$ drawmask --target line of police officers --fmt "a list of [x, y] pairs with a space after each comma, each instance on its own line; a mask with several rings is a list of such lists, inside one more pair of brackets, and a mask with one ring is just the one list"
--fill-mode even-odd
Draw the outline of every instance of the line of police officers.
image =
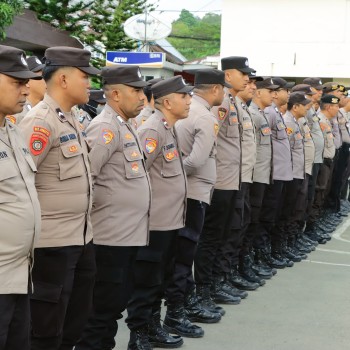
[[[226, 312], [219, 304], [235, 305], [282, 269], [302, 260], [320, 243], [326, 243], [332, 232], [350, 210], [349, 202], [340, 200], [345, 196], [350, 169], [350, 126], [349, 122], [350, 102], [344, 86], [333, 83], [322, 84], [318, 78], [306, 78], [303, 84], [295, 85], [280, 78], [263, 78], [257, 76], [245, 57], [227, 57], [222, 59], [222, 70], [204, 69], [196, 72], [194, 87], [186, 85], [181, 76], [144, 82], [137, 66], [104, 67], [101, 72], [89, 65], [90, 53], [86, 50], [64, 47], [46, 49], [44, 64], [35, 57], [26, 58], [23, 51], [0, 44], [0, 216], [1, 226], [0, 349], [52, 349], [105, 350], [114, 348], [119, 319], [126, 308], [130, 338], [128, 350], [146, 350], [154, 347], [177, 348], [183, 344], [183, 337], [204, 337], [203, 328], [191, 322], [218, 323]], [[97, 97], [92, 108], [89, 76], [101, 74], [105, 101]], [[161, 325], [161, 307], [163, 298], [167, 301], [165, 319]], [[77, 108], [78, 104], [97, 115], [94, 119]], [[98, 102], [106, 106], [97, 114]]]

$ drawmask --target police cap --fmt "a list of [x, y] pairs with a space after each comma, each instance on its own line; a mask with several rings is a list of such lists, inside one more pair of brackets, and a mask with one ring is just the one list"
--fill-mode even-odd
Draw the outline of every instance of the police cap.
[[186, 85], [185, 81], [184, 80], [181, 76], [174, 76], [176, 77], [169, 78], [164, 80], [157, 83], [152, 86], [152, 92], [155, 99], [165, 96], [172, 93], [189, 93], [193, 90], [193, 86]]
[[311, 86], [307, 84], [297, 84], [290, 90], [293, 92], [302, 92], [307, 95], [315, 95], [316, 93], [312, 91]]
[[323, 85], [323, 93], [327, 93], [338, 90], [340, 87], [340, 85], [336, 83], [332, 82], [328, 82], [324, 84]]
[[260, 81], [255, 82], [257, 89], [265, 89], [274, 90], [279, 88], [279, 86], [273, 83], [272, 79], [270, 78], [266, 78]]
[[318, 90], [322, 90], [322, 80], [320, 78], [316, 77], [308, 77], [310, 78], [305, 78], [303, 81], [304, 84], [307, 84], [314, 88]]
[[272, 80], [274, 84], [279, 86], [279, 88], [284, 89], [288, 89], [292, 88], [295, 84], [295, 82], [288, 82], [284, 79], [280, 77], [273, 77]]
[[226, 57], [221, 59], [221, 65], [222, 70], [235, 69], [236, 69], [246, 74], [248, 74], [252, 72], [255, 72], [255, 70], [249, 67], [249, 65], [248, 58], [239, 56], [229, 56], [231, 57]]
[[312, 102], [311, 100], [307, 99], [304, 93], [300, 92], [292, 92], [289, 97], [288, 104], [288, 105], [292, 106], [298, 104], [306, 105]]
[[96, 102], [100, 104], [102, 104], [106, 103], [106, 99], [103, 90], [90, 90], [90, 94], [89, 99]]
[[90, 51], [83, 49], [61, 46], [57, 46], [46, 49], [44, 58], [46, 66], [64, 67], [64, 66], [77, 68], [86, 73], [90, 75], [95, 75], [100, 74], [100, 70], [99, 70], [94, 67], [90, 66], [90, 61], [91, 55]]
[[322, 103], [329, 104], [338, 104], [340, 101], [340, 99], [334, 95], [330, 94], [324, 94], [326, 95], [322, 96], [321, 101]]
[[26, 58], [24, 51], [19, 49], [4, 45], [0, 45], [0, 73], [4, 74], [11, 77], [21, 79], [42, 79], [42, 77], [30, 71]]
[[150, 87], [151, 86], [165, 79], [163, 78], [156, 78], [148, 80], [147, 79], [147, 83]]
[[39, 59], [37, 56], [31, 56], [27, 58], [27, 61], [29, 69], [33, 72], [38, 72], [42, 70], [45, 66]]
[[258, 81], [262, 81], [265, 79], [261, 76], [256, 76], [256, 72], [255, 71], [253, 72], [248, 73], [248, 76], [250, 80], [255, 80], [256, 82]]
[[121, 66], [111, 66], [103, 67], [101, 74], [103, 80], [103, 84], [121, 84], [129, 86], [139, 88], [143, 88], [149, 84], [143, 80], [139, 66], [129, 65], [123, 65]]
[[231, 85], [225, 82], [225, 74], [223, 71], [215, 69], [204, 69], [196, 71], [195, 76], [194, 84], [196, 85], [205, 84], [219, 84], [229, 88], [233, 87]]

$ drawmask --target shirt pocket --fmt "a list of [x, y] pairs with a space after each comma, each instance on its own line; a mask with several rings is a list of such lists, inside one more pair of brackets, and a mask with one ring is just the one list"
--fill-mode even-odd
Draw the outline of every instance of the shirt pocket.
[[0, 204], [3, 203], [11, 203], [16, 202], [18, 197], [15, 193], [16, 190], [10, 182], [11, 180], [10, 179], [14, 178], [19, 175], [19, 173], [15, 166], [12, 162], [11, 160], [5, 160], [0, 162], [0, 186], [1, 190], [0, 197]]
[[240, 135], [239, 130], [239, 126], [237, 114], [233, 113], [230, 113], [229, 117], [227, 118], [228, 122], [227, 126], [226, 135], [229, 138], [239, 138]]
[[270, 128], [267, 124], [263, 124], [260, 128], [260, 134], [261, 132], [260, 139], [260, 144], [263, 145], [269, 145], [271, 141], [271, 130]]
[[181, 164], [178, 151], [177, 150], [174, 146], [172, 147], [164, 146], [162, 151], [163, 157], [163, 167], [162, 165], [161, 175], [164, 177], [172, 177], [180, 175], [183, 173]]
[[73, 178], [82, 176], [85, 174], [85, 170], [84, 161], [82, 156], [83, 152], [82, 148], [78, 142], [72, 142], [64, 145], [60, 145], [61, 152], [63, 156], [59, 162], [59, 170], [60, 180], [65, 180]]
[[286, 127], [283, 121], [281, 120], [277, 120], [276, 126], [277, 130], [277, 139], [282, 140], [288, 138], [286, 131]]
[[325, 140], [327, 148], [330, 148], [334, 146], [334, 137], [331, 131], [327, 131], [326, 133], [326, 137]]
[[142, 155], [139, 150], [138, 147], [129, 147], [123, 149], [124, 157], [125, 174], [127, 179], [131, 179], [143, 177], [145, 176], [145, 170], [143, 164], [143, 159]]

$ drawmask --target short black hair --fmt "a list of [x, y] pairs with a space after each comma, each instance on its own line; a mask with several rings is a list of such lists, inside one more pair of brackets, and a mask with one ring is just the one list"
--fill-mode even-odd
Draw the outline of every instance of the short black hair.
[[64, 66], [45, 66], [42, 71], [42, 75], [45, 82], [47, 82], [51, 79], [55, 72], [62, 68], [68, 68]]
[[145, 86], [143, 89], [145, 95], [147, 99], [148, 103], [150, 103], [153, 95], [152, 93], [151, 86]]

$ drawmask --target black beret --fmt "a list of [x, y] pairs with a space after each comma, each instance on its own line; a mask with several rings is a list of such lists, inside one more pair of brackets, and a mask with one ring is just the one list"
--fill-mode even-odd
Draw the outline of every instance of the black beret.
[[340, 101], [340, 99], [334, 95], [328, 94], [326, 94], [322, 96], [321, 101], [322, 103], [329, 104], [338, 104]]

